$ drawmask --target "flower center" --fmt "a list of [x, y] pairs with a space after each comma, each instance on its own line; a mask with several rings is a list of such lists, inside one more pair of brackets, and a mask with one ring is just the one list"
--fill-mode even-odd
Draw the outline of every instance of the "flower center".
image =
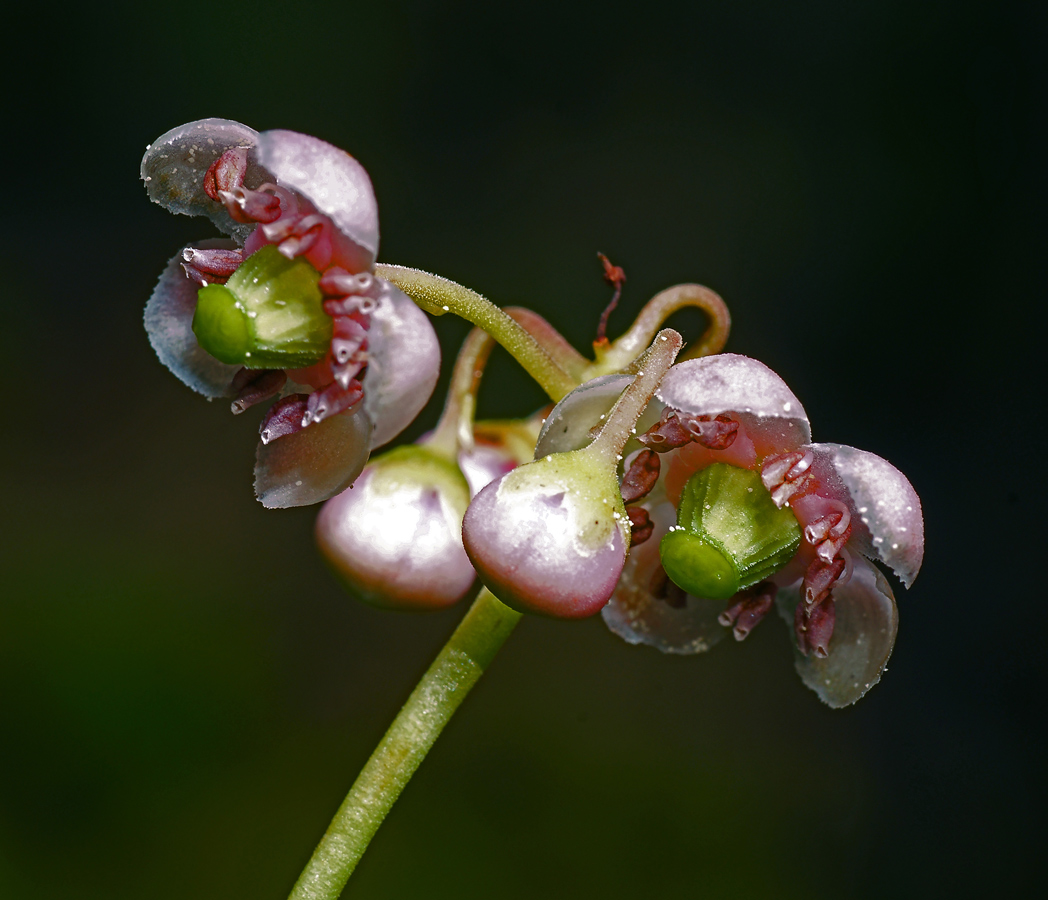
[[267, 245], [244, 260], [225, 284], [209, 284], [200, 289], [192, 327], [202, 348], [222, 362], [254, 369], [289, 369], [309, 367], [324, 357], [332, 339], [332, 319], [323, 309], [323, 296], [319, 287], [320, 273], [303, 258], [288, 259], [273, 245]]
[[727, 599], [770, 576], [791, 560], [800, 544], [801, 529], [791, 509], [776, 507], [757, 472], [723, 463], [714, 463], [691, 476], [683, 489], [676, 525], [662, 539], [659, 549], [664, 569], [672, 581], [691, 595], [711, 599]]

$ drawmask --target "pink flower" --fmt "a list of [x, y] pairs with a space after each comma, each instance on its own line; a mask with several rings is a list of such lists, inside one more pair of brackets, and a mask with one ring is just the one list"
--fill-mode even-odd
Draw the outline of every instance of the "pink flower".
[[320, 502], [348, 486], [359, 475], [372, 449], [388, 442], [413, 420], [429, 398], [439, 371], [439, 348], [429, 320], [407, 296], [372, 273], [378, 246], [377, 206], [367, 173], [352, 156], [316, 138], [288, 131], [258, 132], [230, 120], [207, 119], [183, 125], [163, 135], [147, 149], [140, 168], [150, 198], [176, 213], [207, 216], [230, 239], [204, 241], [184, 248], [170, 261], [145, 309], [145, 325], [156, 354], [183, 382], [209, 398], [230, 396], [235, 415], [260, 401], [278, 397], [263, 421], [255, 471], [255, 492], [266, 507], [290, 507]]
[[[908, 588], [918, 573], [923, 557], [923, 522], [919, 498], [903, 474], [877, 455], [838, 444], [811, 443], [810, 426], [800, 402], [773, 370], [754, 360], [729, 353], [675, 364], [664, 379], [639, 429], [642, 449], [629, 456], [622, 489], [633, 526], [633, 544], [621, 578], [602, 616], [611, 629], [629, 642], [649, 644], [671, 654], [706, 651], [730, 629], [742, 641], [775, 605], [793, 627], [798, 674], [827, 703], [835, 708], [853, 703], [878, 681], [893, 647], [899, 619], [894, 598], [887, 581], [871, 560], [889, 566]], [[622, 376], [610, 376], [603, 389], [607, 397], [599, 404], [594, 390], [568, 396], [551, 416], [551, 422], [575, 419], [571, 429], [580, 436], [621, 388]], [[555, 426], [540, 438], [540, 450], [567, 449], [581, 438], [552, 439]]]

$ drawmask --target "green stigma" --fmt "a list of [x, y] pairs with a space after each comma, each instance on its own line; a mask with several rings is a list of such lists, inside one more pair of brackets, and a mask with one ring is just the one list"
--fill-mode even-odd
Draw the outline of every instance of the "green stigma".
[[332, 319], [323, 310], [323, 298], [318, 286], [320, 273], [303, 258], [289, 260], [273, 245], [267, 245], [246, 259], [224, 285], [210, 284], [200, 289], [192, 327], [202, 348], [222, 362], [254, 369], [285, 369], [306, 367], [322, 359], [330, 344], [332, 333]]
[[670, 579], [690, 595], [711, 599], [726, 600], [739, 591], [758, 583], [783, 567], [794, 555], [801, 540], [801, 529], [791, 509], [776, 507], [757, 472], [721, 463], [715, 463], [694, 474], [685, 485], [678, 513], [677, 526], [662, 538], [659, 549], [663, 566]]

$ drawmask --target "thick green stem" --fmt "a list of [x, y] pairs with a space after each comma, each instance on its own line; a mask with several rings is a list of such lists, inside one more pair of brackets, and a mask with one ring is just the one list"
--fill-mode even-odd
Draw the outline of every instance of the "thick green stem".
[[482, 328], [510, 353], [554, 401], [558, 401], [577, 386], [580, 382], [563, 370], [535, 337], [500, 308], [479, 294], [452, 281], [417, 269], [380, 263], [376, 268], [376, 274], [400, 288], [424, 310], [436, 316], [451, 312]]
[[336, 900], [387, 813], [459, 705], [483, 673], [521, 617], [484, 589], [413, 691], [353, 785], [291, 893], [290, 900]]

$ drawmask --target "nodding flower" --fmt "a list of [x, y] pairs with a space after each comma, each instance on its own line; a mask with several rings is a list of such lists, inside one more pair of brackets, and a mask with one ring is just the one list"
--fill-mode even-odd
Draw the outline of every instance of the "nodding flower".
[[[801, 403], [772, 369], [743, 355], [723, 354], [679, 363], [668, 372], [638, 428], [639, 435], [625, 464], [621, 490], [632, 526], [632, 546], [616, 590], [602, 612], [608, 627], [631, 643], [649, 644], [669, 653], [697, 653], [709, 649], [729, 631], [741, 642], [775, 605], [792, 626], [797, 669], [805, 683], [833, 708], [853, 703], [878, 681], [894, 645], [899, 616], [890, 586], [873, 561], [890, 567], [908, 588], [919, 571], [923, 556], [923, 522], [919, 497], [903, 474], [875, 454], [838, 444], [812, 443], [809, 423]], [[584, 433], [588, 421], [610, 406], [624, 376], [610, 376], [603, 387], [582, 389], [564, 399], [556, 413], [561, 419], [580, 418], [573, 430]]]
[[372, 273], [379, 243], [377, 206], [368, 174], [351, 155], [317, 138], [281, 129], [259, 133], [230, 119], [204, 119], [172, 129], [148, 147], [140, 170], [150, 198], [174, 213], [205, 216], [228, 238], [206, 240], [186, 246], [171, 259], [145, 309], [145, 327], [159, 357], [184, 383], [209, 398], [230, 397], [234, 415], [262, 401], [276, 399], [261, 422], [254, 487], [263, 506], [279, 508], [312, 504], [336, 495], [359, 475], [372, 449], [389, 441], [414, 419], [429, 399], [440, 369], [439, 345], [427, 317], [404, 293]]

